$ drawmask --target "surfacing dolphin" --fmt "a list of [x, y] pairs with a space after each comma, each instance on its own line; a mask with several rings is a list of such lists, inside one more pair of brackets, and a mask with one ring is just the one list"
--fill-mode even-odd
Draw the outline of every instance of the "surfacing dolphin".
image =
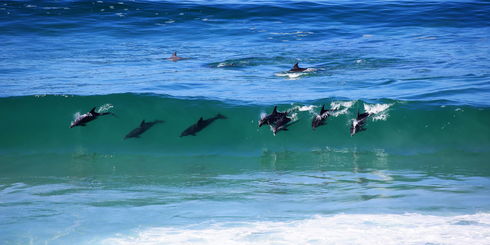
[[325, 109], [323, 105], [319, 114], [314, 117], [312, 123], [312, 128], [315, 129], [320, 126], [324, 125], [325, 124], [325, 120], [328, 118], [330, 110]]
[[211, 124], [213, 122], [218, 119], [226, 119], [226, 117], [220, 114], [217, 114], [216, 116], [205, 120], [201, 117], [196, 123], [190, 126], [181, 133], [180, 137], [187, 136], [189, 135], [196, 136], [196, 133], [200, 131]]
[[292, 119], [288, 117], [286, 116], [288, 115], [285, 115], [283, 116], [271, 124], [270, 125], [271, 128], [274, 135], [274, 137], [277, 133], [278, 132], [282, 130], [285, 131], [289, 130], [286, 128], [292, 124], [293, 123], [290, 123]]
[[152, 122], [146, 122], [143, 119], [139, 126], [128, 133], [124, 138], [124, 139], [133, 138], [139, 138], [141, 134], [142, 134], [152, 127], [156, 124], [158, 123], [162, 123], [165, 121], [160, 120], [156, 120]]
[[97, 117], [105, 115], [110, 115], [108, 114], [114, 115], [113, 113], [109, 112], [99, 113], [95, 111], [96, 107], [93, 107], [89, 112], [79, 116], [71, 123], [70, 128], [72, 128], [76, 126], [86, 126], [86, 122], [87, 123], [96, 119]]
[[259, 120], [259, 123], [258, 127], [260, 127], [264, 125], [270, 125], [272, 124], [279, 119], [283, 117], [287, 116], [288, 112], [277, 112], [277, 106], [275, 106], [272, 113], [266, 116]]
[[352, 125], [350, 129], [351, 136], [359, 132], [366, 130], [364, 127], [366, 119], [372, 114], [366, 112], [361, 114], [358, 112], [356, 118], [352, 120]]
[[170, 60], [174, 62], [185, 59], [188, 59], [186, 58], [177, 56], [177, 52], [175, 52], [168, 58], [166, 59], [169, 60]]
[[294, 64], [293, 67], [287, 72], [294, 72], [292, 73], [298, 72], [302, 72], [307, 70], [309, 68], [303, 68], [299, 67], [298, 62]]

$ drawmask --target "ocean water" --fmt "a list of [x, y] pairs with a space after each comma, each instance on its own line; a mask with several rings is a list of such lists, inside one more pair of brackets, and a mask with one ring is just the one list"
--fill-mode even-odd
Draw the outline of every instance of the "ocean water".
[[[91, 1], [47, 0], [43, 1], [0, 1], [0, 226], [0, 244], [490, 244], [490, 24], [490, 3], [486, 1], [370, 1], [366, 0], [300, 1], [196, 1]], [[292, 121], [288, 128], [273, 134], [268, 126], [258, 127], [258, 121], [275, 107], [287, 112]], [[111, 112], [83, 126], [70, 128], [71, 121], [95, 107], [97, 112]], [[194, 135], [180, 137], [182, 132], [201, 118], [210, 119], [219, 114], [225, 115]], [[361, 112], [370, 112], [364, 131], [350, 135], [352, 120]], [[136, 138], [123, 139], [143, 121], [163, 120]], [[310, 124], [323, 105], [332, 110], [324, 125], [313, 130]], [[297, 62], [309, 70], [299, 73], [287, 72]], [[185, 59], [174, 62], [167, 59], [174, 52]]]

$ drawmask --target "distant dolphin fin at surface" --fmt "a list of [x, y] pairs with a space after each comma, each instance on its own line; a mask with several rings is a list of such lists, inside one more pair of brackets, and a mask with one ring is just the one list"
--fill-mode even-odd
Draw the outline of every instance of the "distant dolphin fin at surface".
[[296, 62], [293, 66], [292, 70], [293, 69], [294, 70], [295, 69], [299, 69], [299, 62]]

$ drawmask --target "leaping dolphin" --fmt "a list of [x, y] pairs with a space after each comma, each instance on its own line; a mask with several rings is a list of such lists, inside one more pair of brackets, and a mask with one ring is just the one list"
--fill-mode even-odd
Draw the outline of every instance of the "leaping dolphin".
[[162, 123], [165, 121], [160, 120], [156, 120], [152, 122], [146, 122], [143, 119], [139, 126], [128, 133], [124, 138], [124, 139], [133, 138], [139, 138], [139, 136], [158, 123]]
[[319, 114], [314, 117], [312, 123], [312, 128], [315, 129], [320, 126], [324, 125], [325, 124], [325, 120], [328, 118], [330, 110], [325, 109], [323, 105]]
[[215, 117], [204, 120], [202, 117], [194, 124], [190, 126], [181, 133], [180, 137], [191, 135], [196, 136], [196, 133], [200, 131], [211, 124], [213, 122], [218, 119], [226, 119], [226, 117], [220, 114], [217, 114]]
[[99, 113], [95, 111], [96, 107], [93, 107], [89, 112], [79, 116], [71, 123], [70, 128], [72, 128], [76, 126], [86, 126], [86, 122], [87, 123], [96, 119], [100, 116], [112, 114], [113, 116], [114, 114], [110, 112]]
[[275, 106], [272, 113], [259, 120], [259, 124], [258, 126], [260, 127], [265, 124], [266, 125], [270, 125], [279, 119], [285, 116], [287, 116], [288, 112], [277, 112], [277, 106]]
[[177, 52], [175, 52], [168, 58], [167, 59], [172, 61], [175, 62], [181, 60], [186, 59], [188, 58], [185, 58], [177, 56]]
[[298, 72], [302, 72], [307, 70], [309, 68], [303, 68], [299, 67], [298, 62], [294, 64], [293, 67], [287, 72], [291, 72], [293, 73]]
[[359, 132], [366, 130], [364, 127], [366, 119], [372, 114], [366, 112], [361, 114], [358, 111], [356, 119], [353, 119], [351, 128], [350, 129], [351, 136]]

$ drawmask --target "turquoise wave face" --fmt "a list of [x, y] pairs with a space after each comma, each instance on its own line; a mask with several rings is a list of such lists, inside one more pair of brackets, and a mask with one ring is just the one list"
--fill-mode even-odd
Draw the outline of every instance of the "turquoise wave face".
[[[155, 171], [153, 167], [167, 171], [177, 171], [187, 163], [209, 163], [205, 169], [213, 169], [212, 165], [218, 165], [216, 172], [237, 169], [259, 169], [273, 162], [280, 168], [311, 168], [313, 163], [330, 162], [342, 166], [348, 163], [348, 168], [360, 158], [369, 166], [374, 167], [380, 162], [379, 157], [400, 156], [399, 162], [420, 161], [424, 164], [432, 161], [446, 159], [454, 165], [466, 160], [477, 166], [487, 161], [490, 147], [489, 110], [485, 108], [445, 106], [435, 104], [394, 101], [342, 101], [331, 99], [303, 103], [278, 105], [278, 111], [288, 111], [292, 121], [287, 131], [279, 131], [275, 137], [268, 126], [258, 127], [258, 120], [272, 111], [273, 106], [229, 103], [199, 99], [181, 99], [149, 95], [121, 94], [101, 96], [33, 96], [0, 98], [0, 113], [7, 116], [0, 123], [0, 142], [1, 156], [6, 163], [2, 165], [6, 172], [43, 171], [45, 164], [63, 165], [68, 162], [77, 166], [82, 162], [94, 167], [93, 171], [109, 172], [115, 163], [122, 172], [144, 171], [134, 164], [142, 159], [148, 163], [147, 171]], [[69, 127], [75, 116], [89, 111], [92, 107], [115, 114], [101, 116], [83, 126]], [[199, 118], [209, 119], [220, 113], [227, 118], [215, 120], [192, 136], [180, 137], [182, 132], [198, 122]], [[365, 124], [366, 130], [351, 136], [350, 127], [358, 111], [371, 113]], [[324, 125], [313, 130], [311, 126], [313, 118], [320, 110], [322, 104], [333, 110]], [[137, 138], [123, 139], [132, 131], [140, 127], [142, 119], [148, 122], [159, 120], [165, 121], [146, 130]], [[21, 168], [23, 163], [38, 167], [30, 169]], [[174, 164], [162, 166], [161, 162], [171, 162]], [[60, 169], [72, 171], [66, 166]]]

